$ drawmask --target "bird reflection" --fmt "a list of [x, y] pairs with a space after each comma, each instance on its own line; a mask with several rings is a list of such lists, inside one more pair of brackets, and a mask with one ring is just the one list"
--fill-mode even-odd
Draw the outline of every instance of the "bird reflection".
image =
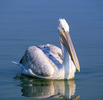
[[68, 80], [70, 81], [66, 80], [65, 81], [63, 80], [58, 80], [60, 81], [56, 80], [55, 81], [53, 80], [49, 80], [35, 79], [30, 77], [24, 76], [23, 75], [19, 77], [17, 76], [14, 78], [17, 79], [19, 78], [20, 79], [20, 83], [19, 85], [23, 88], [21, 89], [22, 95], [23, 96], [35, 98], [62, 98], [64, 100], [70, 99], [71, 100], [78, 100], [80, 97], [80, 95], [75, 96], [76, 89], [76, 85], [75, 80]]

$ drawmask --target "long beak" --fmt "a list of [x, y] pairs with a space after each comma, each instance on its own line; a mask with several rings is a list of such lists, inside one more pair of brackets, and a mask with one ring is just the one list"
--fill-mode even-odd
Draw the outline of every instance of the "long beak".
[[63, 31], [61, 32], [60, 33], [60, 39], [63, 44], [67, 49], [69, 53], [74, 64], [78, 71], [79, 72], [80, 72], [80, 68], [79, 63], [75, 50], [71, 39], [69, 34]]

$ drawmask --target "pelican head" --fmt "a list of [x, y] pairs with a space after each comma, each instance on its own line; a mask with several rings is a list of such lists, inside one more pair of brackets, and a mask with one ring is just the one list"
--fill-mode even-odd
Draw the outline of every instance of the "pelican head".
[[71, 39], [69, 33], [69, 26], [65, 19], [59, 19], [59, 25], [58, 29], [60, 33], [60, 41], [67, 50], [69, 54], [70, 55], [73, 62], [78, 71], [79, 72], [80, 72], [80, 68], [79, 63], [75, 50]]

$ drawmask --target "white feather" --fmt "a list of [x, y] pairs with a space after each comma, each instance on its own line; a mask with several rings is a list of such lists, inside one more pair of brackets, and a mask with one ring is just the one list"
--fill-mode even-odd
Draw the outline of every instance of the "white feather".
[[59, 19], [59, 25], [58, 30], [61, 32], [66, 31], [64, 32], [69, 32], [69, 26], [65, 19]]

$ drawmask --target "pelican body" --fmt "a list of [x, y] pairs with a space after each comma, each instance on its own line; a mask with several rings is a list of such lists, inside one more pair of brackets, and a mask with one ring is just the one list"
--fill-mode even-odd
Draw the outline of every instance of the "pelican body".
[[69, 26], [66, 21], [65, 19], [59, 19], [59, 24], [58, 29], [60, 34], [59, 39], [60, 39], [61, 49], [60, 48], [56, 46], [51, 44], [47, 44], [38, 46], [31, 46], [27, 48], [25, 52], [18, 65], [20, 65], [22, 69], [22, 73], [28, 75], [35, 77], [46, 79], [58, 79], [56, 80], [63, 79], [71, 79], [75, 77], [76, 67], [79, 72], [80, 72], [80, 68], [78, 59], [73, 45], [69, 34]]

